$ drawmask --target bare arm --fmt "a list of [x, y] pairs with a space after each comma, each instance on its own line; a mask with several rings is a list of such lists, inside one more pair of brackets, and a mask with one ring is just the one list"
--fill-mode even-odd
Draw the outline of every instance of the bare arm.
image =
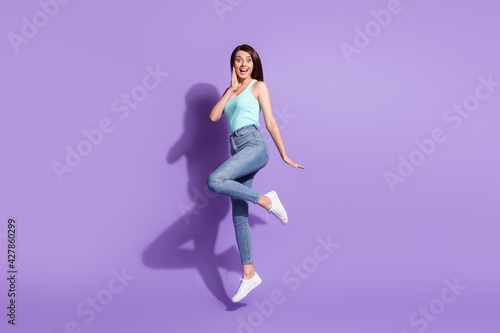
[[212, 109], [210, 115], [210, 120], [214, 122], [218, 121], [221, 117], [225, 107], [233, 92], [238, 89], [240, 85], [238, 82], [235, 71], [234, 66], [233, 67], [232, 74], [231, 83], [230, 87], [228, 87], [221, 98], [218, 102]]
[[284, 162], [294, 167], [298, 167], [304, 169], [304, 167], [292, 161], [288, 156], [285, 150], [278, 124], [277, 123], [272, 112], [271, 104], [270, 99], [270, 95], [266, 84], [262, 81], [258, 83], [257, 89], [258, 95], [265, 122], [266, 127], [272, 138]]
[[225, 107], [233, 92], [230, 88], [227, 88], [225, 92], [221, 98], [217, 103], [212, 109], [210, 115], [210, 120], [214, 122], [218, 121], [221, 117]]

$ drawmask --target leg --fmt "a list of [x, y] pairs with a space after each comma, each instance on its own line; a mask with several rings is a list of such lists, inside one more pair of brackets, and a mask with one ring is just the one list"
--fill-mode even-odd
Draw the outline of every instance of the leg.
[[271, 209], [272, 205], [270, 198], [264, 195], [261, 195], [257, 203], [257, 205], [261, 206], [262, 207], [268, 211]]
[[243, 267], [243, 279], [248, 280], [254, 277], [256, 273], [254, 268], [253, 264], [249, 264], [247, 265], [242, 265]]
[[260, 200], [261, 195], [249, 187], [235, 180], [256, 172], [265, 166], [268, 162], [268, 158], [262, 146], [248, 146], [233, 155], [211, 174], [207, 181], [207, 185], [210, 190], [217, 193], [227, 195], [239, 199], [252, 202], [256, 204]]
[[[262, 280], [255, 271], [253, 264], [250, 231], [248, 224], [248, 202], [244, 200], [235, 198], [231, 198], [233, 209], [233, 220], [239, 249], [242, 262], [243, 272], [243, 276], [240, 280], [240, 285], [237, 292], [232, 299], [233, 302], [238, 302], [242, 299], [252, 290], [260, 284]], [[249, 175], [236, 180], [246, 186], [251, 187], [255, 173]]]
[[[232, 206], [232, 214], [236, 237], [241, 259], [241, 261], [243, 268], [243, 279], [247, 280], [251, 278], [256, 274], [253, 265], [252, 250], [251, 235], [248, 220], [248, 202], [244, 200], [235, 198], [231, 198]], [[235, 180], [251, 189], [253, 180], [256, 172]]]
[[[225, 162], [210, 175], [207, 181], [207, 185], [210, 190], [217, 193], [231, 196], [236, 198], [253, 202], [269, 211], [272, 205], [270, 198], [266, 196], [262, 195], [251, 189], [251, 186], [244, 186], [241, 181], [237, 181], [238, 177], [243, 178], [246, 171], [249, 171], [255, 173], [267, 164], [268, 158], [266, 157], [262, 162], [262, 153], [257, 156], [250, 156], [255, 154], [248, 154], [249, 149], [243, 154], [235, 154]], [[246, 162], [244, 159], [249, 155], [253, 160], [259, 163], [252, 163], [251, 159], [249, 164], [250, 168], [244, 165], [242, 165], [242, 168], [238, 168], [241, 164]], [[255, 171], [255, 166], [251, 164], [256, 164], [260, 167]]]

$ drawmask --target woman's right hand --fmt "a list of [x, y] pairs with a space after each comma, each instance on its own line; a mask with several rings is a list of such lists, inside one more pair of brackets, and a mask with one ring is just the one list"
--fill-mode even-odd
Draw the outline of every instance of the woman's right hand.
[[231, 84], [230, 88], [231, 92], [233, 92], [237, 90], [241, 85], [238, 81], [237, 76], [235, 71], [235, 67], [233, 65], [232, 73]]

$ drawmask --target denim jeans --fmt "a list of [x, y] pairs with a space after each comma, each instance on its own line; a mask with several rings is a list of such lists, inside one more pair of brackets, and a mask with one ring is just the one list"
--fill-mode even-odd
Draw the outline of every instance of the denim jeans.
[[269, 157], [269, 153], [267, 145], [258, 127], [254, 125], [247, 125], [233, 132], [229, 138], [231, 146], [231, 157], [227, 160], [210, 175], [207, 181], [207, 185], [210, 190], [217, 193], [227, 195], [231, 197], [232, 207], [232, 214], [236, 237], [242, 264], [253, 264], [251, 237], [248, 222], [248, 201], [257, 203], [261, 195], [251, 188], [255, 174], [268, 163]]

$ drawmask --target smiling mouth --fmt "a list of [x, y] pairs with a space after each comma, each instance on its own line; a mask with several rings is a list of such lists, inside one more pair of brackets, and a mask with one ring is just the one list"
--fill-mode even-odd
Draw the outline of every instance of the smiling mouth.
[[240, 74], [244, 74], [248, 73], [248, 69], [246, 68], [242, 69], [244, 68], [240, 68], [240, 70], [239, 68]]

